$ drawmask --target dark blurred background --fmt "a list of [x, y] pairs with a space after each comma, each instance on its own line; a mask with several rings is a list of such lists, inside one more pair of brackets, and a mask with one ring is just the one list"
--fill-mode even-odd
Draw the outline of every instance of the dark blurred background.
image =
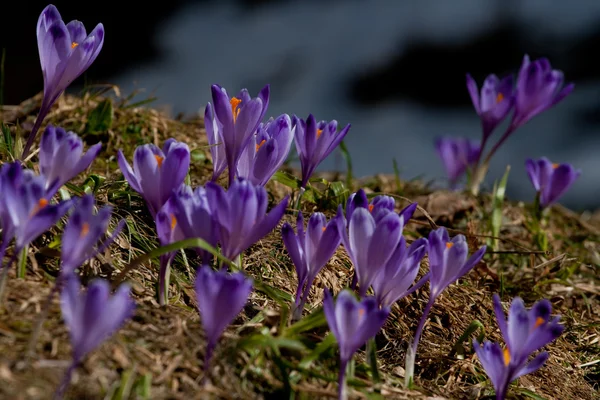
[[[311, 112], [319, 119], [336, 119], [342, 124], [353, 123], [346, 140], [358, 176], [391, 171], [394, 157], [405, 180], [419, 176], [443, 186], [445, 174], [432, 146], [435, 137], [442, 135], [480, 137], [480, 125], [465, 88], [465, 73], [470, 72], [480, 84], [487, 74], [517, 73], [524, 54], [548, 57], [554, 68], [564, 71], [567, 82], [576, 82], [575, 92], [555, 108], [539, 116], [518, 131], [496, 155], [486, 182], [488, 189], [510, 163], [509, 194], [512, 199], [530, 201], [534, 194], [524, 170], [525, 158], [546, 156], [555, 162], [570, 162], [584, 172], [561, 202], [578, 210], [600, 208], [600, 0], [549, 1], [545, 0], [237, 0], [173, 0], [159, 3], [105, 0], [100, 2], [54, 1], [64, 20], [81, 19], [89, 32], [99, 21], [105, 25], [106, 37], [102, 52], [87, 73], [72, 86], [75, 91], [85, 82], [118, 84], [125, 94], [144, 88], [143, 96], [158, 96], [153, 106], [165, 106], [173, 114], [196, 114], [210, 99], [210, 84], [219, 83], [234, 93], [246, 86], [253, 95], [266, 83], [271, 83], [270, 116], [286, 112], [304, 117]], [[47, 3], [36, 1], [3, 2], [1, 9], [0, 44], [6, 51], [4, 103], [16, 104], [43, 89], [35, 35], [36, 20]], [[344, 168], [339, 152], [324, 163], [321, 169]]]

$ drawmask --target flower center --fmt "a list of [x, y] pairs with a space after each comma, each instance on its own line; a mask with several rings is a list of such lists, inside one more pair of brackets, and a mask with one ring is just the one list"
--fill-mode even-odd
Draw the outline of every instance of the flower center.
[[164, 159], [164, 157], [157, 155], [154, 156], [157, 162], [158, 167], [160, 168], [162, 166]]
[[503, 354], [503, 355], [505, 366], [508, 366], [511, 360], [510, 352], [509, 351], [508, 347], [504, 349]]
[[496, 97], [496, 103], [500, 103], [501, 102], [504, 100], [504, 95], [502, 93], [498, 93]]
[[35, 206], [32, 211], [30, 215], [32, 216], [36, 214], [42, 209], [48, 205], [48, 200], [44, 198], [41, 198]]
[[83, 223], [81, 228], [80, 237], [82, 238], [88, 235], [89, 231], [90, 231], [90, 227], [89, 223], [85, 222], [86, 223]]
[[372, 212], [374, 208], [374, 205], [373, 204], [369, 204], [368, 208], [369, 212]]
[[453, 247], [454, 243], [452, 242], [446, 242], [446, 248], [449, 249]]
[[323, 130], [322, 129], [318, 129], [316, 134], [317, 136], [318, 139], [322, 134]]
[[257, 153], [262, 146], [263, 146], [266, 141], [266, 139], [264, 139], [258, 144], [256, 144], [256, 151]]
[[239, 99], [235, 97], [233, 97], [230, 99], [230, 103], [233, 117], [234, 124], [240, 111], [240, 110], [238, 107], [239, 105], [242, 101]]
[[172, 215], [171, 213], [171, 230], [175, 229], [177, 222], [176, 218], [173, 213]]
[[541, 325], [546, 322], [544, 318], [540, 317], [537, 317], [537, 318], [534, 325], [534, 329], [539, 327]]
[[325, 232], [327, 228], [328, 227], [324, 226], [322, 228], [322, 232]]
[[553, 169], [557, 169], [558, 168], [560, 164], [556, 163], [553, 163], [552, 166]]
[[71, 47], [73, 49], [75, 49], [78, 45], [79, 47], [79, 43], [75, 42], [72, 42]]

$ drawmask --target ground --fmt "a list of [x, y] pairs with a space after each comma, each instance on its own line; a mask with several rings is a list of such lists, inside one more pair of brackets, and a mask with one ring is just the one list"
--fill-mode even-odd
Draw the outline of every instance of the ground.
[[[170, 120], [157, 111], [121, 98], [117, 88], [106, 88], [77, 97], [63, 96], [45, 121], [81, 133], [88, 145], [102, 140], [104, 149], [88, 173], [75, 180], [68, 190], [73, 196], [87, 188], [95, 193], [99, 204], [110, 203], [115, 207], [113, 223], [124, 217], [128, 224], [112, 246], [81, 269], [84, 282], [101, 275], [116, 284], [123, 278], [132, 284], [137, 307], [135, 315], [122, 329], [86, 358], [75, 374], [66, 397], [74, 399], [165, 399], [220, 398], [226, 399], [335, 398], [337, 394], [338, 353], [321, 311], [323, 287], [337, 292], [351, 283], [351, 264], [342, 246], [316, 280], [303, 321], [289, 323], [289, 305], [297, 283], [294, 268], [281, 241], [280, 227], [247, 251], [243, 258], [244, 269], [258, 284], [248, 303], [220, 341], [207, 386], [202, 384], [205, 342], [192, 284], [196, 260], [192, 251], [178, 257], [171, 281], [170, 305], [161, 308], [156, 301], [157, 259], [146, 260], [136, 265], [132, 261], [158, 246], [152, 222], [140, 197], [128, 187], [116, 165], [116, 151], [121, 148], [130, 160], [135, 146], [149, 141], [159, 145], [169, 136], [187, 142], [192, 151], [191, 184], [205, 184], [212, 170], [202, 120]], [[417, 357], [415, 387], [411, 390], [403, 389], [405, 352], [428, 298], [428, 285], [395, 305], [383, 330], [376, 337], [380, 378], [376, 384], [361, 349], [355, 358], [354, 374], [350, 381], [350, 398], [389, 399], [475, 399], [493, 395], [493, 390], [469, 344], [475, 336], [502, 341], [492, 310], [492, 294], [499, 293], [506, 307], [513, 296], [521, 296], [528, 306], [538, 299], [548, 298], [566, 326], [565, 334], [546, 348], [551, 357], [540, 371], [517, 380], [510, 388], [512, 398], [553, 399], [600, 399], [600, 213], [576, 213], [556, 205], [550, 210], [547, 225], [538, 230], [532, 223], [531, 204], [508, 201], [486, 193], [476, 198], [467, 194], [431, 189], [431, 185], [384, 175], [356, 180], [337, 174], [324, 174], [302, 203], [303, 212], [322, 211], [331, 216], [339, 202], [362, 186], [369, 194], [382, 193], [396, 196], [398, 209], [415, 200], [422, 207], [404, 230], [409, 240], [426, 235], [434, 226], [445, 226], [468, 237], [471, 251], [485, 243], [491, 247], [481, 264], [438, 298], [424, 331]], [[56, 228], [30, 246], [26, 274], [20, 279], [12, 267], [0, 309], [0, 397], [8, 399], [50, 399], [70, 361], [70, 344], [57, 299], [55, 295], [35, 346], [28, 351], [32, 334], [57, 275], [60, 233]], [[0, 118], [17, 140], [11, 143], [3, 142], [1, 158], [5, 163], [22, 145], [23, 132], [30, 129], [42, 99], [39, 95], [15, 107], [5, 107]], [[293, 190], [277, 181], [267, 184], [274, 203]], [[283, 221], [294, 222], [292, 206]], [[421, 276], [427, 269], [427, 258], [421, 265]]]

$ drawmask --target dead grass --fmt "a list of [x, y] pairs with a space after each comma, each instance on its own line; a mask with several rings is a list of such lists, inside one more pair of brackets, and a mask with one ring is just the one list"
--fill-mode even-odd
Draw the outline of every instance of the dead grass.
[[[387, 399], [428, 398], [483, 398], [493, 393], [469, 342], [482, 332], [476, 331], [462, 343], [456, 342], [475, 319], [483, 324], [487, 339], [501, 340], [492, 311], [492, 293], [501, 293], [503, 302], [516, 295], [523, 297], [528, 305], [543, 297], [549, 298], [566, 325], [566, 332], [548, 348], [551, 356], [545, 367], [533, 375], [520, 378], [509, 393], [516, 398], [577, 399], [599, 399], [600, 363], [600, 217], [593, 215], [582, 216], [560, 207], [553, 208], [546, 230], [549, 234], [549, 251], [540, 251], [529, 228], [529, 212], [525, 204], [507, 202], [503, 209], [503, 222], [496, 248], [465, 278], [444, 293], [434, 307], [420, 343], [416, 369], [417, 390], [403, 390], [405, 351], [428, 297], [427, 286], [395, 306], [382, 332], [376, 337], [382, 383], [372, 384], [362, 353], [357, 356], [351, 398]], [[128, 275], [138, 305], [135, 317], [99, 349], [92, 353], [77, 371], [67, 396], [76, 399], [164, 399], [219, 398], [223, 399], [286, 398], [294, 391], [300, 399], [336, 398], [337, 354], [335, 347], [326, 349], [311, 361], [307, 359], [327, 335], [327, 327], [317, 320], [325, 286], [337, 292], [351, 282], [351, 263], [341, 247], [316, 280], [305, 313], [318, 322], [301, 329], [289, 325], [287, 305], [296, 287], [295, 273], [277, 230], [251, 248], [244, 256], [244, 268], [251, 277], [276, 290], [275, 294], [255, 290], [247, 306], [221, 340], [210, 376], [212, 385], [202, 386], [204, 341], [189, 272], [179, 257], [172, 280], [170, 305], [161, 309], [154, 299], [158, 268], [156, 262], [142, 264]], [[151, 109], [128, 107], [124, 100], [116, 98], [113, 125], [108, 131], [84, 137], [90, 144], [102, 140], [104, 149], [90, 171], [105, 178], [96, 193], [98, 201], [115, 205], [115, 218], [127, 218], [128, 225], [111, 249], [82, 268], [85, 280], [99, 275], [113, 280], [131, 260], [157, 246], [153, 225], [141, 199], [126, 186], [115, 163], [116, 150], [121, 148], [130, 160], [136, 145], [151, 141], [160, 146], [168, 136], [187, 142], [193, 153], [191, 175], [192, 185], [205, 184], [212, 170], [202, 121], [173, 121]], [[32, 245], [26, 280], [10, 276], [0, 316], [0, 397], [15, 399], [50, 399], [69, 361], [70, 347], [67, 332], [62, 322], [57, 298], [53, 302], [33, 357], [25, 356], [30, 334], [55, 277], [57, 251], [47, 248], [55, 230]], [[491, 201], [489, 197], [473, 198], [465, 194], [431, 190], [422, 182], [402, 182], [398, 188], [394, 177], [379, 175], [355, 183], [351, 191], [363, 186], [371, 193], [384, 192], [416, 200], [423, 209], [406, 228], [408, 239], [426, 235], [433, 226], [442, 225], [467, 235], [473, 248], [489, 242]], [[87, 94], [82, 97], [63, 96], [46, 121], [81, 133], [86, 131], [87, 118], [103, 97]], [[41, 96], [5, 110], [0, 117], [15, 133], [32, 124]], [[291, 192], [288, 187], [273, 181], [267, 187], [275, 202]], [[332, 216], [334, 207], [323, 209], [305, 201], [304, 212], [319, 210]], [[321, 205], [335, 204], [324, 185]], [[330, 182], [344, 178], [337, 174], [322, 174]], [[190, 266], [196, 266], [193, 253], [187, 252]], [[294, 218], [288, 214], [283, 220], [294, 223]], [[423, 261], [421, 274], [427, 270], [427, 260]], [[407, 205], [399, 196], [398, 207]]]

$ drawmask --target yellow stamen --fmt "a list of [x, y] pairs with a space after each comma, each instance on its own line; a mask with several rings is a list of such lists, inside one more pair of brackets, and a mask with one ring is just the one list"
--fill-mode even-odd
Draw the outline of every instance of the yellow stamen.
[[174, 215], [172, 213], [171, 216], [171, 230], [175, 229], [177, 222], [177, 221]]
[[553, 163], [552, 166], [553, 169], [556, 169], [561, 165], [557, 163]]
[[508, 366], [511, 360], [511, 358], [510, 353], [508, 348], [505, 348], [503, 352], [503, 354], [505, 366]]
[[239, 105], [242, 101], [239, 99], [235, 97], [233, 97], [230, 99], [230, 103], [233, 117], [234, 124], [240, 111], [238, 108]]
[[372, 212], [374, 208], [374, 205], [372, 204], [371, 203], [368, 207], [369, 212]]
[[71, 47], [73, 49], [75, 49], [79, 44], [76, 42], [72, 42]]
[[322, 129], [318, 129], [317, 132], [317, 137], [318, 139], [321, 135], [323, 131]]
[[449, 249], [453, 247], [454, 243], [450, 242], [447, 242], [446, 244], [446, 248]]
[[85, 237], [89, 233], [90, 227], [89, 223], [86, 222], [82, 224], [81, 233], [80, 231], [80, 236], [81, 238]]
[[48, 200], [44, 198], [41, 198], [33, 209], [31, 213], [31, 216], [35, 215], [37, 213], [42, 209], [48, 205]]
[[504, 95], [502, 93], [498, 93], [496, 97], [496, 103], [499, 103], [504, 100]]
[[158, 155], [156, 155], [154, 156], [157, 162], [159, 169], [162, 166], [164, 159], [165, 158]]
[[534, 328], [536, 328], [540, 326], [541, 325], [547, 321], [541, 317], [537, 317], [535, 324], [534, 323]]
[[259, 144], [256, 144], [256, 152], [260, 151], [259, 150], [263, 145], [266, 141], [264, 138]]

